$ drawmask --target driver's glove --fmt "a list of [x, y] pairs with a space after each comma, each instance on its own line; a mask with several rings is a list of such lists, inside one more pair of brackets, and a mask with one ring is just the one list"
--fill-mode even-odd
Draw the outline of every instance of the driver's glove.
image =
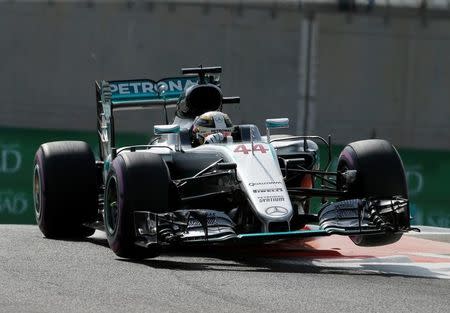
[[205, 139], [205, 144], [218, 143], [222, 142], [224, 140], [224, 136], [223, 134], [219, 132], [220, 133], [216, 133], [208, 135]]

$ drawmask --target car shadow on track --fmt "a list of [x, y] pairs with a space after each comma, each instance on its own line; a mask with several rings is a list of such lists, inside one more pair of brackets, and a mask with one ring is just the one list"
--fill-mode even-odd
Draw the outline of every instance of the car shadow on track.
[[83, 240], [100, 246], [101, 246], [105, 247], [109, 249], [110, 248], [108, 242], [106, 238], [102, 238], [89, 237]]
[[[203, 245], [195, 246], [173, 246], [164, 248], [160, 256], [152, 259], [136, 260], [117, 258], [117, 261], [143, 265], [156, 269], [164, 269], [184, 271], [211, 271], [258, 272], [293, 273], [358, 275], [380, 276], [387, 277], [424, 278], [428, 279], [436, 276], [433, 272], [426, 268], [411, 263], [393, 264], [389, 263], [383, 264], [378, 263], [376, 258], [369, 255], [363, 255], [345, 259], [338, 250], [314, 250], [308, 244], [307, 239], [296, 249], [287, 249], [283, 243], [276, 243], [265, 245], [254, 245], [238, 246], [234, 245], [220, 246]], [[89, 242], [109, 249], [107, 239], [101, 236], [94, 236], [85, 239]], [[360, 261], [355, 263], [353, 259], [369, 261]], [[337, 260], [336, 266], [332, 263]], [[325, 264], [319, 264], [325, 260]]]
[[[152, 259], [136, 260], [118, 259], [119, 261], [145, 265], [157, 269], [165, 269], [187, 271], [218, 271], [284, 273], [291, 273], [353, 275], [378, 276], [385, 277], [425, 278], [428, 279], [436, 276], [434, 273], [425, 268], [411, 264], [391, 265], [393, 264], [372, 264], [369, 262], [356, 267], [352, 266], [347, 267], [338, 265], [337, 267], [317, 264], [323, 259], [315, 257], [300, 257], [296, 255], [295, 257], [288, 257], [274, 254], [266, 255], [260, 251], [261, 247], [253, 247], [244, 251], [240, 248], [231, 252], [227, 249], [206, 247], [192, 249], [192, 247], [176, 250], [170, 249], [164, 252], [160, 257]], [[327, 259], [332, 261], [336, 257], [327, 257]]]

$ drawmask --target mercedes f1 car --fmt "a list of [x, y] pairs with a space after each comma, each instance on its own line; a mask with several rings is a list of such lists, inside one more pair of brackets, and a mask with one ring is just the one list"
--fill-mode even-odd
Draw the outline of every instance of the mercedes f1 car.
[[[273, 135], [273, 129], [288, 127], [288, 118], [266, 119], [265, 136], [254, 124], [234, 125], [231, 133], [222, 142], [199, 145], [192, 144], [192, 126], [195, 118], [205, 112], [222, 111], [226, 104], [240, 102], [240, 97], [223, 97], [218, 74], [222, 71], [220, 67], [183, 68], [183, 76], [160, 80], [96, 81], [97, 128], [99, 143], [99, 151], [97, 160], [87, 143], [79, 141], [66, 141], [43, 143], [36, 152], [34, 171], [34, 205], [39, 228], [47, 238], [81, 238], [89, 236], [97, 229], [105, 230], [109, 245], [118, 256], [126, 258], [144, 258], [157, 256], [163, 246], [172, 245], [266, 242], [294, 238], [340, 235], [349, 236], [355, 244], [363, 246], [385, 245], [398, 241], [404, 232], [411, 230], [407, 187], [401, 157], [388, 141], [375, 139], [350, 143], [341, 151], [336, 171], [331, 171], [331, 139], [314, 136]], [[166, 124], [154, 126], [154, 139], [148, 144], [118, 147], [115, 140], [114, 113], [119, 110], [158, 108], [165, 110]], [[177, 108], [173, 123], [168, 122], [167, 107]], [[317, 210], [310, 210], [314, 197], [321, 200]], [[320, 153], [325, 150], [322, 157], [325, 165], [320, 167]], [[305, 224], [314, 224], [318, 227], [305, 228]]]

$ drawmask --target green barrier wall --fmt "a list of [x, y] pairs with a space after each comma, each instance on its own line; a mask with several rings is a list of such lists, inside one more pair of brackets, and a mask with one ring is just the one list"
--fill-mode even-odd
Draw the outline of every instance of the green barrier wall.
[[[96, 155], [98, 151], [97, 137], [95, 132], [86, 132], [24, 129], [0, 128], [0, 223], [7, 224], [31, 224], [35, 223], [32, 193], [32, 177], [34, 157], [36, 151], [41, 144], [48, 141], [69, 140], [80, 140], [88, 142]], [[118, 135], [117, 140], [119, 145], [140, 144], [148, 142], [150, 136], [139, 134], [122, 133]]]
[[[97, 153], [97, 138], [95, 133], [87, 132], [23, 129], [0, 128], [0, 223], [35, 224], [32, 195], [32, 176], [34, 153], [42, 142], [61, 140], [86, 140]], [[450, 173], [450, 151], [429, 151], [406, 149], [399, 149], [406, 169], [411, 204], [411, 210], [414, 218], [413, 223], [418, 224], [446, 227], [450, 227], [450, 193], [447, 177]], [[118, 139], [119, 145], [138, 144], [148, 142], [150, 136], [139, 134], [119, 134]], [[333, 154], [337, 157], [343, 146], [333, 146]]]

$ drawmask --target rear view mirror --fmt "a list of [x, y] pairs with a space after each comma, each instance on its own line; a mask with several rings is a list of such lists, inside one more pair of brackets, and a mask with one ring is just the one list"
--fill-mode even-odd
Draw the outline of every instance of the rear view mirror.
[[155, 125], [154, 128], [154, 133], [155, 135], [172, 134], [176, 134], [180, 132], [180, 126], [176, 124], [171, 124], [173, 125]]
[[287, 118], [276, 118], [274, 119], [266, 119], [266, 127], [267, 129], [282, 128], [288, 128], [289, 126], [289, 119]]
[[287, 118], [276, 118], [274, 119], [266, 119], [266, 130], [267, 142], [270, 143], [270, 129], [284, 128], [288, 128], [289, 126], [289, 119]]
[[171, 134], [175, 134], [177, 135], [177, 139], [175, 147], [176, 152], [177, 151], [181, 151], [180, 132], [180, 126], [176, 124], [173, 124], [169, 125], [155, 125], [154, 128], [154, 134], [157, 135]]

